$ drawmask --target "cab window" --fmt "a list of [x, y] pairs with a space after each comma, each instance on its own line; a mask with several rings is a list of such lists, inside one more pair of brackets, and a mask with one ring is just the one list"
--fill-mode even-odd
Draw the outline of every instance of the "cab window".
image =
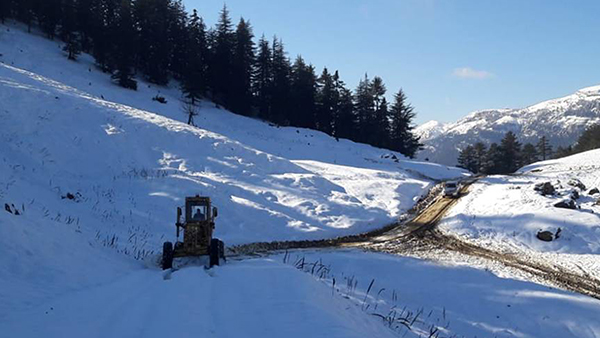
[[206, 205], [195, 205], [191, 206], [191, 211], [190, 215], [192, 221], [203, 221], [207, 219], [208, 215], [208, 209]]

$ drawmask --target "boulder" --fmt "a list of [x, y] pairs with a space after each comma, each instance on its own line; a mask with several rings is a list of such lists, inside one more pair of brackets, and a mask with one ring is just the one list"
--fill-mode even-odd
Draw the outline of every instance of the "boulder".
[[600, 190], [597, 188], [593, 188], [589, 190], [588, 194], [591, 195], [597, 194], [600, 193]]
[[567, 199], [554, 204], [554, 207], [560, 208], [573, 209], [577, 209], [577, 207], [575, 201], [572, 199]]
[[575, 178], [571, 178], [567, 183], [568, 185], [579, 188], [580, 190], [585, 191], [586, 189], [586, 187], [579, 179]]
[[538, 231], [536, 237], [540, 240], [548, 242], [552, 241], [554, 238], [553, 233], [549, 231]]
[[570, 193], [570, 197], [572, 200], [576, 200], [579, 199], [580, 195], [578, 191], [576, 190], [572, 190]]
[[534, 186], [534, 190], [539, 192], [543, 195], [545, 196], [548, 195], [554, 195], [555, 193], [555, 189], [553, 185], [549, 182], [542, 182], [544, 183], [539, 183]]

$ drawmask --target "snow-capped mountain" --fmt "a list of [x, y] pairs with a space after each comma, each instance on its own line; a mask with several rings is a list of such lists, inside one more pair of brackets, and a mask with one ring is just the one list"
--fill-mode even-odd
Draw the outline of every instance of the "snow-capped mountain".
[[425, 145], [423, 150], [418, 153], [419, 158], [449, 165], [455, 165], [460, 150], [469, 145], [480, 141], [489, 144], [493, 142], [499, 142], [506, 132], [513, 131], [522, 143], [536, 143], [541, 136], [546, 136], [552, 146], [565, 146], [572, 145], [586, 128], [594, 124], [600, 123], [600, 85], [582, 89], [568, 96], [543, 102], [526, 108], [518, 109], [500, 109], [476, 111], [454, 123], [444, 124], [434, 121], [430, 121], [416, 128], [416, 132], [421, 138], [421, 142]]

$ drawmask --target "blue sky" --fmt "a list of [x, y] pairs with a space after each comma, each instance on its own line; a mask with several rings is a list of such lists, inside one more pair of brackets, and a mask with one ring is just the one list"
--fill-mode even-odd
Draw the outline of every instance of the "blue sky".
[[[225, 2], [236, 24], [241, 16], [250, 20], [256, 36], [281, 37], [291, 58], [299, 54], [316, 66], [319, 74], [323, 66], [339, 70], [343, 80], [353, 89], [365, 72], [371, 77], [377, 75], [384, 79], [390, 96], [402, 87], [417, 110], [417, 124], [433, 119], [445, 122], [454, 121], [472, 111], [489, 108], [517, 108], [569, 94], [584, 87], [600, 84], [600, 0], [524, 0], [367, 0], [229, 0]], [[224, 0], [184, 0], [187, 10], [197, 9], [208, 25], [214, 25]]]

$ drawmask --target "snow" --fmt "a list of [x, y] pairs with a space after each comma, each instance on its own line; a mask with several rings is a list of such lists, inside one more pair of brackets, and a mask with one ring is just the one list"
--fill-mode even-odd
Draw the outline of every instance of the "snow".
[[[540, 259], [600, 276], [600, 205], [595, 204], [600, 194], [590, 195], [589, 190], [600, 185], [600, 150], [593, 150], [565, 158], [535, 163], [519, 170], [517, 175], [509, 176], [492, 176], [481, 179], [471, 187], [469, 194], [460, 200], [456, 206], [450, 211], [439, 227], [443, 230], [474, 242], [482, 246], [495, 248], [502, 251], [532, 255]], [[580, 209], [574, 210], [553, 207], [555, 203], [569, 197], [573, 190], [577, 190], [581, 196], [576, 202]], [[553, 196], [543, 196], [534, 189], [535, 184], [550, 182], [557, 188], [557, 194]], [[560, 238], [551, 242], [544, 242], [537, 239], [536, 235], [538, 231], [549, 231], [554, 233], [561, 228]], [[567, 183], [572, 179], [579, 179], [586, 187], [585, 191], [575, 188]]]
[[[0, 294], [0, 332], [16, 332], [14, 336], [69, 336], [68, 332], [93, 332], [102, 337], [119, 331], [125, 336], [168, 330], [175, 319], [174, 303], [169, 309], [159, 307], [165, 299], [182, 300], [181, 289], [191, 287], [203, 270], [180, 273], [181, 283], [174, 278], [169, 289], [156, 268], [148, 270], [165, 240], [175, 240], [175, 208], [182, 205], [186, 195], [209, 195], [220, 210], [215, 233], [228, 245], [269, 240], [323, 238], [362, 232], [384, 226], [412, 206], [437, 180], [468, 175], [461, 169], [407, 160], [402, 155], [345, 140], [338, 140], [319, 132], [295, 128], [281, 128], [230, 113], [204, 101], [196, 121], [199, 128], [186, 125], [175, 84], [167, 88], [140, 82], [138, 91], [125, 90], [113, 84], [108, 75], [98, 71], [89, 55], [82, 55], [78, 62], [67, 61], [58, 43], [27, 32], [13, 23], [0, 26], [0, 139], [3, 145], [0, 155]], [[262, 298], [254, 298], [253, 282], [232, 305], [241, 307], [217, 324], [226, 336], [239, 336], [240, 329], [226, 327], [234, 320], [254, 323], [256, 331], [271, 336], [294, 329], [304, 319], [318, 327], [331, 323], [325, 332], [338, 336], [379, 334], [382, 327], [363, 315], [357, 316], [332, 303], [315, 302], [324, 292], [307, 295], [312, 287], [303, 273], [290, 284], [285, 272], [275, 268], [265, 274], [264, 281], [284, 280], [275, 291], [266, 284]], [[260, 263], [248, 261], [225, 278], [242, 284], [253, 277], [242, 270], [261, 270]], [[244, 319], [245, 313], [271, 306], [277, 308], [281, 320], [272, 327], [265, 324], [274, 311]], [[199, 303], [208, 294], [225, 294], [237, 284], [205, 284], [207, 293], [195, 294]], [[119, 317], [129, 299], [138, 318]], [[168, 327], [154, 321], [166, 311], [171, 315]], [[205, 303], [207, 307], [216, 302], [233, 303], [234, 295]], [[150, 99], [160, 93], [169, 103], [163, 105]], [[283, 306], [298, 306], [298, 310], [287, 313], [279, 311]], [[196, 318], [194, 303], [183, 307]], [[51, 306], [56, 316], [43, 318]], [[5, 203], [13, 213], [18, 209], [20, 216], [4, 211]], [[193, 327], [184, 326], [181, 332], [192, 332]], [[108, 326], [115, 321], [115, 332]]]
[[[307, 262], [321, 261], [330, 268], [342, 295], [347, 295], [364, 309], [369, 304], [367, 312], [386, 315], [395, 308], [399, 313], [404, 308], [415, 313], [422, 309], [423, 313], [420, 321], [406, 337], [428, 336], [430, 325], [448, 326], [448, 330], [441, 330], [440, 337], [518, 337], [555, 337], [559, 338], [576, 337], [597, 337], [600, 332], [600, 301], [595, 299], [527, 282], [498, 277], [487, 271], [462, 266], [442, 265], [426, 261], [383, 254], [353, 251], [337, 252], [300, 252], [292, 258], [305, 257]], [[357, 281], [357, 292], [347, 291], [347, 279]], [[372, 279], [374, 281], [365, 306], [362, 301]], [[407, 330], [397, 330], [401, 337]]]
[[[388, 255], [355, 251], [309, 251], [291, 252], [285, 264], [283, 254], [262, 258], [234, 260], [209, 271], [192, 263], [171, 274], [137, 265], [121, 267], [121, 276], [83, 289], [69, 292], [27, 307], [21, 306], [0, 317], [0, 332], [10, 332], [17, 337], [147, 337], [182, 336], [237, 337], [242, 336], [285, 337], [362, 337], [366, 336], [411, 338], [428, 333], [431, 325], [438, 326], [445, 337], [520, 337], [593, 338], [599, 334], [600, 301], [587, 297], [531, 283], [498, 277], [486, 271], [466, 267], [444, 266], [425, 261]], [[397, 323], [390, 327], [380, 318], [395, 311], [397, 317], [420, 314], [409, 330]], [[324, 276], [311, 272], [310, 266], [298, 271], [293, 265], [303, 257], [308, 264], [320, 262], [330, 271]], [[106, 280], [101, 270], [90, 275]]]
[[442, 132], [445, 125], [438, 121], [433, 120], [425, 123], [416, 127], [414, 131], [416, 135], [420, 137], [421, 140], [427, 140], [439, 136]]
[[[141, 227], [148, 233], [146, 250], [159, 248], [164, 236], [173, 237], [174, 208], [181, 205], [185, 196], [198, 194], [210, 196], [221, 211], [215, 232], [229, 244], [282, 239], [324, 238], [367, 231], [390, 223], [410, 207], [436, 180], [467, 175], [463, 170], [433, 164], [410, 161], [397, 154], [398, 161], [383, 157], [392, 154], [388, 151], [333, 138], [319, 132], [295, 128], [280, 128], [218, 109], [208, 102], [203, 103], [195, 128], [182, 123], [186, 118], [181, 111], [178, 91], [173, 88], [158, 88], [141, 82], [137, 92], [122, 89], [111, 83], [109, 77], [95, 69], [89, 56], [83, 55], [78, 63], [66, 61], [56, 43], [13, 29], [3, 31], [0, 44], [10, 47], [3, 54], [0, 69], [1, 100], [6, 103], [0, 113], [5, 127], [0, 132], [0, 136], [8, 146], [2, 154], [4, 176], [15, 182], [3, 192], [5, 202], [21, 205], [35, 199], [28, 212], [40, 215], [42, 207], [64, 215], [73, 210], [67, 201], [58, 199], [68, 192], [82, 196], [72, 217], [79, 217], [83, 226], [92, 232], [100, 231], [100, 237], [116, 235], [122, 239], [128, 236], [128, 228]], [[150, 99], [160, 90], [169, 103], [160, 104]], [[33, 197], [39, 190], [46, 191], [46, 196]], [[133, 249], [121, 241], [118, 245], [121, 249]]]
[[[204, 101], [196, 127], [185, 125], [176, 87], [156, 87], [140, 81], [138, 92], [118, 88], [83, 55], [77, 63], [66, 60], [58, 43], [27, 33], [12, 23], [0, 26], [0, 141], [0, 297], [0, 331], [15, 337], [134, 337], [195, 336], [228, 337], [253, 336], [391, 337], [398, 335], [369, 312], [377, 303], [380, 312], [395, 305], [389, 297], [389, 290], [396, 289], [401, 297], [394, 302], [415, 313], [424, 308], [441, 321], [445, 308], [451, 325], [446, 330], [464, 336], [531, 337], [597, 337], [600, 333], [597, 322], [600, 305], [594, 299], [530, 283], [500, 278], [483, 271], [357, 251], [341, 252], [312, 251], [304, 253], [313, 261], [321, 257], [342, 284], [344, 276], [355, 275], [360, 282], [351, 296], [336, 291], [330, 278], [320, 279], [282, 262], [282, 256], [230, 259], [227, 264], [207, 271], [194, 259], [171, 274], [156, 268], [156, 253], [165, 239], [173, 240], [175, 210], [189, 194], [210, 195], [220, 210], [215, 233], [229, 245], [266, 240], [322, 238], [360, 232], [384, 226], [410, 207], [437, 180], [466, 176], [465, 171], [436, 164], [411, 161], [387, 151], [332, 138], [318, 132], [294, 128], [281, 128], [226, 112]], [[376, 278], [375, 288], [387, 287], [380, 300], [367, 295], [368, 310], [362, 302], [369, 279]], [[432, 321], [423, 319], [406, 338], [425, 332]], [[162, 105], [150, 99], [160, 93], [169, 103]], [[3, 211], [5, 202], [13, 213]]]

